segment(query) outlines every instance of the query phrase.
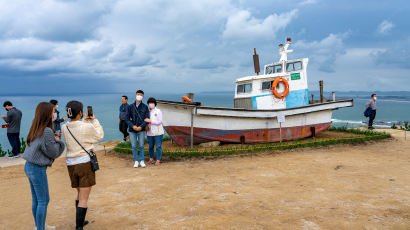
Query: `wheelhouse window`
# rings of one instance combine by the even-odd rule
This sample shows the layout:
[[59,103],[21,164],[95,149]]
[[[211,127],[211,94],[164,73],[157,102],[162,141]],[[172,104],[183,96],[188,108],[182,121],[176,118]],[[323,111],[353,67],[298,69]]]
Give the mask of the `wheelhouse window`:
[[248,83],[246,84],[241,84],[237,85],[237,93],[248,93],[252,91],[252,83]]
[[287,63],[286,66],[286,71],[289,72],[297,71],[302,69],[302,62],[298,61],[298,62]]
[[264,81],[266,82],[262,82],[262,90],[271,90],[272,89],[272,85],[273,81]]
[[280,64],[277,65],[269,66],[266,67],[266,74],[268,74],[281,73],[282,71],[282,65]]

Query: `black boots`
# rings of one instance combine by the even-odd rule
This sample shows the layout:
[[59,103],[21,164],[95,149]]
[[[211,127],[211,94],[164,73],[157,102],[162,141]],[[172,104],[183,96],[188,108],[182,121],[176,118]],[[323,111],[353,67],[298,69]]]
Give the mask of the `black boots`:
[[83,230],[84,222],[87,210],[87,208],[77,207],[76,208],[76,230]]
[[[77,217],[76,217],[78,221],[78,207],[79,200],[76,200],[76,207],[77,211],[76,209],[77,215],[76,214]],[[86,220],[85,221],[85,216],[84,214],[83,225],[81,226],[84,226],[88,224],[90,222]],[[78,227],[78,224],[77,225]]]

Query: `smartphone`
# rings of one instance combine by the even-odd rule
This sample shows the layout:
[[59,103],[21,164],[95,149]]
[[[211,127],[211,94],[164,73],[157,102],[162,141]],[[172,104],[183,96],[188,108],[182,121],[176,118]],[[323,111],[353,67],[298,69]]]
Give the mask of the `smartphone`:
[[87,111],[88,117],[92,117],[93,115],[93,111],[92,106],[87,106]]

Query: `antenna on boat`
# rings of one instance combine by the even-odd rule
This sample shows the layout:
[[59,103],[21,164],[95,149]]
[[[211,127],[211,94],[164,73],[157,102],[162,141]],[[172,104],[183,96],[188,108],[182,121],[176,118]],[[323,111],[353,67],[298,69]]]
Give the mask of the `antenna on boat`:
[[289,59],[287,59],[287,54],[291,52],[293,52],[293,50],[288,50],[288,48],[291,43],[291,38],[289,37],[288,36],[287,41],[285,45],[281,44],[279,46],[279,52],[281,56],[280,61],[281,62],[285,62]]
[[254,48],[253,63],[254,61],[254,69],[256,74],[259,75],[260,71],[259,57],[257,53],[256,52],[256,48]]

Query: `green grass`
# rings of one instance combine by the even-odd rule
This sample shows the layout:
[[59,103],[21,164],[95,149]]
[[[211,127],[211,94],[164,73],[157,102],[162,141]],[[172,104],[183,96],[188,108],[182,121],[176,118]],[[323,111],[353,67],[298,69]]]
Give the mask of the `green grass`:
[[[4,157],[6,155],[12,155],[12,153],[8,148],[7,150],[3,149],[3,148],[0,143],[0,157]],[[22,136],[21,141],[21,152],[23,153],[25,150],[26,146],[26,142]]]
[[[312,140],[307,141],[305,140],[281,143],[265,144],[240,146],[232,148],[218,148],[202,150],[191,150],[187,148],[181,148],[180,150],[172,151],[163,150],[163,155],[173,158],[197,157],[210,156],[230,155],[237,154],[245,154],[269,150],[281,150],[301,148],[325,146],[339,144],[345,144],[362,143],[367,141],[391,138],[391,135],[387,133],[357,129],[349,129],[345,127],[331,127],[328,131],[351,133],[359,136],[344,138],[317,140]],[[130,142],[120,143],[115,147],[126,149],[119,149],[113,148],[116,152],[128,154],[132,154]]]

